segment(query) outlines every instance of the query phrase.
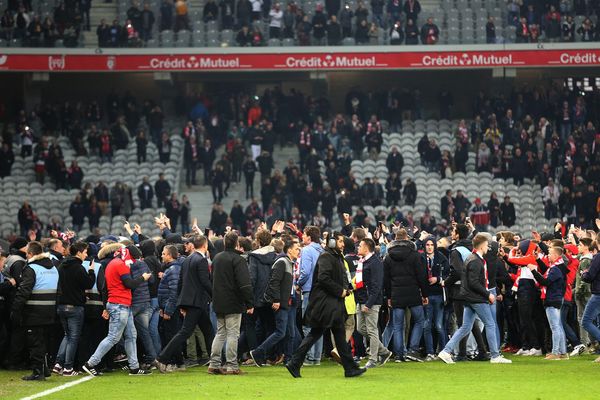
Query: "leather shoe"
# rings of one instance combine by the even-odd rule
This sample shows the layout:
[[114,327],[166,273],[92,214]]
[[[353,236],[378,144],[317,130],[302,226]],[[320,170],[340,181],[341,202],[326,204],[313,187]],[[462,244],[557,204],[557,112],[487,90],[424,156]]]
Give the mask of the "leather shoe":
[[367,371],[365,368],[355,368],[357,369],[352,369],[348,371],[345,372],[345,377],[349,378],[356,377],[357,377],[363,374]]
[[290,373],[294,378],[299,378],[301,377],[300,370],[299,368],[296,368],[291,365],[291,363],[286,363],[285,366]]

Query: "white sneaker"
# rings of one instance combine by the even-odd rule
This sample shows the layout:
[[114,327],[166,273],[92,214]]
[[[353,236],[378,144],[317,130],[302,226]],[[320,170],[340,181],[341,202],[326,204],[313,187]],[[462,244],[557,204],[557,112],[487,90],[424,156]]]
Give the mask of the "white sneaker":
[[453,359],[452,358],[451,354],[448,353],[444,351],[442,351],[438,354],[438,358],[447,364],[453,364],[455,363]]
[[495,364],[510,364],[513,362],[510,360],[505,358],[501,355],[491,359],[490,362],[490,363]]
[[543,354],[542,350],[540,349],[538,349],[532,348],[529,353],[528,355],[531,356],[542,356]]
[[582,344],[581,344],[577,346],[576,346],[570,354],[571,357],[578,356],[582,354],[586,350],[586,346]]
[[525,353],[529,353],[530,350],[526,350],[522,348],[521,348],[514,354],[519,355],[529,355],[527,354]]

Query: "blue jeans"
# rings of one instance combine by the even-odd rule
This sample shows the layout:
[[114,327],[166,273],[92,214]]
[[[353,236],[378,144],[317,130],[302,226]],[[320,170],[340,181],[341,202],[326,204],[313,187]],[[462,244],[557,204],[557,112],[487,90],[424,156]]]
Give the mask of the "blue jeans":
[[477,303],[473,304],[467,303],[464,306],[463,321],[462,325],[454,334],[450,340],[446,345],[443,351],[449,353],[457,346],[459,342],[471,332],[475,321],[477,315],[485,325],[485,331],[492,359],[500,355],[496,336],[496,323],[492,317],[490,308],[488,303]]
[[138,305],[132,306],[132,312],[133,314],[135,327],[141,339],[145,352],[146,357],[145,361],[149,363],[155,360],[157,356],[149,329],[149,323],[153,310],[150,302],[146,302]]
[[292,305],[294,306],[289,306],[287,310],[285,310],[288,315],[287,318],[286,335],[284,345],[284,354],[286,362],[290,360],[294,351],[296,347],[296,333],[297,329],[296,324],[296,313],[297,309],[296,305]]
[[[397,356],[403,356],[405,352],[404,339],[404,332],[405,310],[404,308],[393,308],[392,312],[393,316],[393,342],[394,354]],[[422,305],[410,307],[411,315],[411,319],[414,320],[414,324],[409,343],[408,351],[418,351],[421,338],[423,334],[424,324],[425,322],[424,309]]]
[[139,368],[136,344],[137,333],[134,325],[133,314],[131,308],[124,305],[111,303],[109,302],[106,306],[109,316],[109,329],[107,337],[99,344],[95,352],[87,362],[93,367],[98,365],[106,353],[108,353],[113,346],[118,343],[122,336],[125,338],[124,343],[125,350],[127,355],[130,369],[134,370]]
[[[500,348],[501,344],[501,338],[498,321],[497,316],[497,312],[498,302],[494,302],[494,304],[490,304],[490,312],[491,310],[492,317],[496,325],[496,329],[497,347]],[[497,288],[492,288],[488,291],[496,296],[497,292]]]
[[288,314],[287,309],[280,309],[275,312],[275,328],[273,332],[265,339],[261,345],[256,348],[254,352],[255,356],[261,360],[264,360],[274,348],[278,344],[286,337],[286,333],[288,330]]
[[58,305],[57,309],[57,313],[64,331],[64,336],[61,342],[56,359],[56,363],[69,370],[73,368],[75,356],[80,336],[82,331],[84,318],[84,306]]
[[158,329],[159,319],[160,319],[159,314],[159,304],[157,298],[151,298],[151,302],[152,312],[150,318],[149,325],[148,329],[154,346],[155,353],[157,354],[161,351],[162,347],[160,336]]
[[431,295],[429,298],[429,304],[424,307],[425,314],[424,333],[425,345],[427,354],[435,354],[435,349],[433,347],[433,329],[436,331],[440,348],[443,348],[448,340],[446,334],[443,324],[444,301],[442,295]]
[[[307,361],[320,362],[322,353],[323,345],[323,339],[321,336],[310,349],[307,353],[306,358]],[[304,318],[305,313],[308,306],[308,303],[310,292],[305,292],[307,293],[303,293],[302,304],[302,317]],[[305,337],[311,332],[311,328],[307,326],[303,326],[303,332]]]
[[600,341],[600,329],[594,324],[594,320],[597,318],[600,313],[600,295],[592,294],[585,308],[582,318],[582,325],[594,340]]
[[382,334],[382,342],[385,347],[388,348],[391,341],[393,337],[393,312],[389,312],[389,318],[386,326]]
[[568,324],[567,319],[569,314],[572,309],[574,304],[573,302],[564,301],[560,310],[561,321],[566,337],[573,346],[577,346],[581,344],[581,342],[571,325]]
[[566,353],[566,339],[565,332],[562,325],[561,317],[559,308],[551,307],[545,307],[545,310],[552,334],[552,353],[557,355]]

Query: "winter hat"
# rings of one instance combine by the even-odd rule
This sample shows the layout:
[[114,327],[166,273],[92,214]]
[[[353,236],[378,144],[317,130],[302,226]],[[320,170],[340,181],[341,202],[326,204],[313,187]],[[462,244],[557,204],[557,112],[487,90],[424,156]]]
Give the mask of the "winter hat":
[[93,242],[89,242],[88,245],[88,256],[95,259],[96,258],[98,254],[99,248],[97,244]]
[[537,245],[533,242],[531,240],[525,239],[527,240],[523,240],[519,243],[518,247],[521,252],[523,256],[532,254],[535,249]]
[[11,249],[19,250],[22,248],[27,246],[28,245],[28,241],[24,238],[22,237],[18,237],[11,243],[10,248]]
[[138,247],[135,246],[135,245],[131,245],[126,247],[130,254],[133,259],[136,260],[140,259],[142,256],[142,254]]
[[541,241],[549,241],[554,239],[554,235],[551,233],[546,232],[541,234]]
[[578,255],[578,249],[576,245],[572,244],[568,244],[564,246],[564,249],[568,251],[574,256]]

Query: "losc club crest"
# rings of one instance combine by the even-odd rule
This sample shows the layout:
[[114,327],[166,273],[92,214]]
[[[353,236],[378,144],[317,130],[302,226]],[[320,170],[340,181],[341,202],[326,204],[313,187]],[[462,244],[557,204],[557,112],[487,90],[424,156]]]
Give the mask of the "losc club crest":
[[114,70],[116,66],[116,57],[112,56],[108,56],[106,62],[106,66],[108,69],[109,70]]
[[48,57],[48,66],[50,71],[59,70],[64,70],[66,66],[65,57],[64,55],[60,56],[52,56],[52,55]]

